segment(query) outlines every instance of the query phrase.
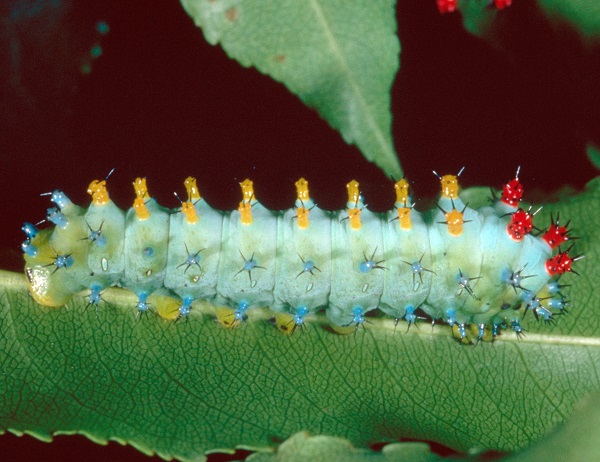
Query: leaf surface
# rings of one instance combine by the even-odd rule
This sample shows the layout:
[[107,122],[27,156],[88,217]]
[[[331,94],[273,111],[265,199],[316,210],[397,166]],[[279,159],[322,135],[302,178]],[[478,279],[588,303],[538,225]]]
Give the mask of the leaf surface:
[[368,160],[374,162],[390,176],[401,177],[402,173],[394,148],[391,130],[391,87],[399,65],[400,44],[396,33],[395,0],[377,0],[366,2],[359,0],[309,0],[300,2],[281,0],[266,2],[262,0],[181,0],[183,7],[202,30],[207,41],[214,45],[219,43],[230,57],[247,67],[252,66],[283,84],[307,105],[314,108],[341,134],[347,143],[356,144]]
[[578,31],[582,39],[590,44],[594,44],[600,36],[600,3],[588,0],[538,0],[534,2],[522,2],[524,5],[517,5],[516,0],[511,7],[500,10],[490,6],[489,0],[461,0],[460,7],[465,28],[473,34],[484,37],[488,37],[494,26],[494,21],[518,21],[521,26],[529,25],[531,27],[539,21],[549,20],[558,33],[564,32],[564,25],[567,24]]
[[588,392],[600,390],[600,305],[597,290],[600,231],[600,179],[595,180],[578,196],[545,207],[540,215],[561,210],[561,217],[572,219],[574,234],[581,237],[576,248],[587,256],[575,265],[581,277],[569,276],[571,308],[553,327],[536,323],[531,315],[523,321],[527,336],[521,340],[506,332],[494,344],[486,343],[474,347],[458,344],[447,327],[422,324],[406,333],[406,325],[386,318],[374,318],[365,331],[341,337],[324,328],[324,315],[311,320],[306,330],[285,337],[268,323],[269,310],[251,310],[249,321],[234,330],[225,329],[214,323],[214,307],[195,304],[188,321],[167,322],[153,316],[135,320],[135,296],[122,289],[107,290],[99,310],[87,309],[83,294],[66,308],[41,308],[28,296],[23,275],[0,272],[0,397],[0,430],[31,433],[46,440],[56,433],[82,433],[97,441],[115,440],[126,442],[146,452],[192,460],[201,459],[205,451],[237,447],[270,447],[301,430],[344,437],[357,447],[404,438],[431,439],[462,451],[472,448],[511,451],[528,445],[571,414],[575,403]]

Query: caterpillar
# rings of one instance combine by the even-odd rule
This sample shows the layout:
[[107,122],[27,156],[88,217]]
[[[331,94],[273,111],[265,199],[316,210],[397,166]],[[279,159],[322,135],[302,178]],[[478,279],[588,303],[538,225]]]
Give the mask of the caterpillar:
[[87,191],[93,199],[87,211],[71,202],[61,190],[50,193],[54,207],[48,208],[46,220],[55,226],[40,230],[30,223],[22,225],[27,238],[22,245],[30,293],[43,306],[63,306],[78,292],[89,289],[89,304],[98,307],[104,288],[119,285],[137,294],[136,316],[155,310],[162,318],[178,320],[189,315],[194,300],[207,300],[219,307],[216,318],[225,326],[236,326],[247,318],[247,312],[254,307],[269,307],[278,314],[279,329],[288,333],[304,325],[306,316],[324,309],[331,324],[339,331],[355,330],[366,322],[365,314],[376,309],[398,321],[405,320],[410,328],[423,312],[433,321],[449,324],[462,341],[470,330],[476,331],[478,341],[490,333],[493,339],[504,328],[512,329],[518,336],[522,336],[521,317],[530,310],[536,318],[551,323],[569,304],[557,279],[565,273],[576,273],[571,266],[584,255],[572,257],[561,246],[573,239],[557,215],[545,232],[534,233],[533,219],[537,212],[519,207],[524,189],[518,174],[503,187],[500,199],[475,211],[460,199],[458,179],[459,174],[439,176],[442,192],[435,209],[423,214],[414,208],[406,178],[395,183],[396,200],[394,209],[381,215],[366,208],[356,180],[347,184],[348,199],[345,210],[331,212],[319,208],[310,196],[306,179],[296,181],[297,198],[294,207],[280,212],[269,211],[255,198],[252,180],[241,182],[242,199],[237,210],[226,212],[213,209],[200,194],[194,178],[186,178],[187,199],[176,209],[163,208],[149,194],[144,177],[133,182],[136,197],[131,208],[125,213],[110,200],[105,180],[92,180]]

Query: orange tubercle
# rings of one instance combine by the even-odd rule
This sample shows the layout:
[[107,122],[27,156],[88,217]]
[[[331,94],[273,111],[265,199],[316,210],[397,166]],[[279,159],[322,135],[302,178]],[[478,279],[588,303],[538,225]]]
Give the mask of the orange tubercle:
[[150,198],[147,188],[146,183],[146,179],[137,177],[133,184],[136,196],[135,201],[134,199],[133,207],[136,213],[138,220],[145,220],[150,217],[150,213],[147,208],[145,204],[145,200]]
[[361,220],[361,209],[355,208],[351,208],[353,209],[348,209],[348,218],[350,222],[350,226],[352,230],[357,230],[361,229],[362,225]]
[[463,212],[454,209],[449,212],[445,212],[446,221],[448,233],[452,236],[457,237],[463,234],[463,227],[464,223]]
[[296,217],[297,225],[300,229],[304,229],[308,228],[310,224],[309,217],[309,210],[304,207],[297,207],[296,210]]
[[346,185],[348,196],[348,202],[357,204],[360,200],[359,188],[359,184],[356,180],[352,180]]
[[310,199],[309,191],[308,186],[308,181],[303,178],[300,178],[299,180],[295,182],[295,184],[297,192],[297,199],[303,202],[307,203]]
[[408,204],[409,200],[409,193],[408,195],[409,186],[408,182],[404,178],[395,183],[394,187],[396,192],[396,202],[400,204]]
[[251,225],[253,220],[251,207],[252,207],[251,201],[255,199],[253,187],[253,183],[250,179],[245,179],[240,185],[242,192],[243,199],[239,204],[238,210],[240,213],[240,219],[242,224],[247,225]]
[[458,198],[459,187],[458,180],[456,175],[445,175],[440,178],[441,190],[441,197],[446,198],[454,199]]
[[407,231],[412,228],[411,213],[412,208],[408,207],[399,207],[397,209],[398,215],[399,225],[401,229]]
[[184,181],[184,185],[187,191],[188,201],[193,202],[201,199],[201,196],[197,187],[196,182],[196,178],[190,176]]
[[98,206],[107,205],[110,201],[106,186],[106,180],[94,180],[88,185],[87,193],[92,196],[92,201],[94,205]]
[[187,201],[187,202],[182,203],[182,207],[181,211],[184,215],[186,220],[188,224],[194,224],[198,222],[199,218],[194,206],[194,205],[191,201]]

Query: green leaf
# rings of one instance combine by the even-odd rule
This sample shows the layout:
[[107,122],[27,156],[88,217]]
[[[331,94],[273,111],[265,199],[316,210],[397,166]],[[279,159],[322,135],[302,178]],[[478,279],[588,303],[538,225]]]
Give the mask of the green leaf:
[[295,462],[313,461],[326,462],[440,462],[442,458],[431,452],[428,444],[411,442],[389,444],[383,447],[382,451],[377,452],[366,449],[358,449],[353,447],[350,442],[341,438],[329,436],[309,436],[305,431],[294,435],[280,445],[275,453],[255,453],[248,458],[246,462],[274,462],[278,461]]
[[299,2],[287,0],[266,1],[262,0],[181,0],[182,5],[202,30],[207,41],[212,44],[220,43],[229,56],[247,67],[251,66],[283,83],[307,105],[316,109],[343,137],[346,142],[356,144],[366,158],[375,163],[389,175],[398,178],[403,175],[394,149],[391,131],[390,92],[395,75],[399,67],[400,44],[396,33],[395,0],[310,0]]
[[594,144],[592,143],[588,143],[586,150],[589,159],[592,164],[598,169],[600,169],[600,148]]
[[595,462],[600,460],[600,447],[598,443],[600,436],[600,395],[596,393],[586,397],[582,402],[578,403],[576,411],[568,421],[559,426],[541,441],[513,457],[505,458],[506,462],[537,462],[558,461],[581,462]]
[[463,24],[466,30],[475,35],[480,36],[484,36],[491,27],[496,16],[503,13],[494,8],[490,8],[490,4],[489,0],[461,0],[459,5],[463,20]]
[[[294,435],[280,445],[275,453],[262,452],[253,454],[246,461],[251,462],[274,462],[282,459],[288,462],[314,460],[325,462],[349,461],[354,462],[437,462],[446,460],[432,452],[426,443],[405,442],[385,445],[380,452],[354,448],[349,441],[340,438],[328,436],[309,436],[305,431]],[[497,459],[506,462],[545,462],[549,461],[596,462],[600,459],[600,448],[597,443],[600,436],[600,395],[596,393],[588,396],[576,404],[576,410],[572,416],[535,444],[516,454]],[[472,457],[459,458],[454,455],[451,460],[460,461],[489,460],[485,457],[476,459]]]
[[584,0],[538,0],[539,7],[552,21],[559,24],[565,22],[573,25],[580,33],[584,38],[598,38],[600,35],[600,3],[596,1]]
[[376,317],[364,332],[341,337],[322,327],[326,318],[321,314],[304,330],[285,337],[268,323],[269,310],[252,310],[249,321],[234,330],[224,329],[214,322],[214,308],[207,304],[194,304],[189,321],[167,322],[153,316],[135,320],[135,296],[122,289],[107,290],[98,312],[89,307],[83,294],[67,307],[55,309],[37,306],[25,291],[25,278],[19,274],[0,272],[0,365],[2,405],[0,409],[0,430],[30,433],[47,440],[57,433],[81,433],[99,442],[111,439],[131,444],[145,452],[197,460],[207,451],[237,447],[267,448],[299,431],[343,437],[359,448],[404,437],[433,440],[459,450],[480,449],[511,451],[528,445],[571,414],[576,402],[588,392],[600,390],[600,306],[597,285],[600,254],[600,178],[595,179],[583,194],[546,207],[539,215],[561,212],[561,219],[571,218],[574,234],[581,237],[576,248],[587,256],[575,265],[581,277],[567,276],[572,302],[569,315],[560,318],[554,327],[536,323],[532,315],[525,319],[526,337],[520,340],[506,332],[494,343],[468,347],[454,340],[448,327],[423,325],[406,333],[407,325]]
[[478,36],[495,39],[494,23],[501,20],[512,21],[523,26],[549,21],[558,33],[564,33],[564,25],[568,24],[578,31],[583,40],[593,45],[600,36],[600,2],[585,0],[541,0],[527,2],[523,1],[521,5],[509,7],[509,9],[499,10],[490,6],[489,0],[460,0],[460,8],[465,29]]

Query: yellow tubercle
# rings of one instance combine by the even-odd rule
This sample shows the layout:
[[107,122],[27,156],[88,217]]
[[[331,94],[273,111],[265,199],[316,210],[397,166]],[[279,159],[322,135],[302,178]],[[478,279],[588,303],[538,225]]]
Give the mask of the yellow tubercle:
[[299,180],[295,182],[295,184],[297,192],[297,198],[302,202],[307,202],[311,199],[310,198],[308,187],[308,181],[303,178],[300,178]]
[[188,201],[193,202],[201,199],[201,196],[197,187],[196,178],[190,176],[184,181],[184,185],[187,191]]
[[132,184],[133,184],[135,192],[137,198],[143,198],[149,197],[148,191],[146,183],[146,178],[142,178],[138,177]]
[[155,308],[157,314],[162,318],[168,320],[176,320],[179,316],[179,308],[182,302],[178,299],[157,291],[152,294],[148,297],[148,303]]
[[146,179],[137,177],[133,184],[136,196],[135,201],[134,199],[133,207],[136,213],[138,220],[145,220],[150,217],[150,213],[145,204],[145,200],[150,198],[147,188],[146,183]]
[[357,230],[361,229],[362,225],[361,220],[361,209],[357,208],[351,208],[353,209],[348,209],[348,218],[350,222],[350,228],[353,230]]
[[448,233],[452,236],[457,237],[462,235],[464,222],[463,213],[455,209],[454,209],[449,212],[445,212],[446,221]]
[[399,225],[401,229],[407,231],[412,228],[411,213],[412,207],[399,207],[397,209],[398,215]]
[[456,175],[445,175],[440,178],[441,188],[441,194],[443,198],[447,198],[454,199],[458,198],[459,186],[458,181]]
[[359,187],[359,183],[355,180],[351,180],[346,186],[348,194],[348,202],[358,204],[358,203],[360,199]]
[[243,225],[251,225],[253,220],[251,207],[252,207],[251,201],[255,200],[254,192],[253,187],[253,181],[247,179],[240,183],[242,191],[242,200],[239,204],[238,210],[240,214],[240,220]]
[[[356,180],[351,180],[346,186],[348,194],[348,203],[359,205],[360,201],[359,184]],[[360,229],[362,226],[360,215],[361,217],[361,209],[357,207],[347,208],[347,211],[351,229],[356,230]]]
[[216,319],[218,323],[227,328],[231,328],[236,326],[235,310],[227,307],[217,306],[215,308]]
[[409,184],[404,178],[395,183],[394,187],[396,192],[396,202],[407,205],[409,201],[409,193],[408,195],[409,188]]
[[92,196],[92,203],[97,206],[107,205],[110,201],[106,186],[106,180],[94,180],[88,185],[87,193]]
[[194,206],[194,201],[197,201],[201,199],[201,196],[197,187],[196,183],[196,179],[190,176],[185,179],[184,184],[187,194],[188,199],[186,202],[182,202],[182,207],[181,211],[184,215],[186,220],[188,224],[194,224],[198,222],[199,218],[196,210]]
[[198,222],[199,218],[193,203],[191,201],[187,201],[182,203],[182,207],[181,211],[184,215],[186,220],[188,224],[194,224]]
[[304,229],[308,228],[310,224],[309,217],[309,210],[304,207],[297,207],[296,210],[296,217],[297,225],[300,229]]
[[288,313],[275,313],[274,318],[274,322],[275,326],[279,331],[285,335],[291,335],[294,331],[296,327],[294,320],[294,316]]
[[249,202],[255,199],[253,187],[253,183],[250,179],[245,179],[244,181],[240,183],[240,186],[242,190],[243,200],[245,202]]
[[238,210],[240,214],[240,219],[242,224],[244,225],[248,225],[252,224],[253,219],[252,218],[251,204],[250,203],[246,203],[242,201],[239,204]]

